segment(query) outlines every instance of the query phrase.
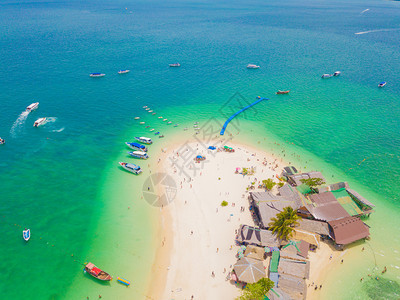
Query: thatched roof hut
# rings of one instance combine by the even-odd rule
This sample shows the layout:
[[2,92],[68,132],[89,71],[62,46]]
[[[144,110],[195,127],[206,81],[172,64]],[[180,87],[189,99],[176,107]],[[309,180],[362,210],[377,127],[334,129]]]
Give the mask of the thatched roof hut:
[[233,269],[235,273],[239,280],[239,281],[247,283],[253,283],[258,282],[261,278],[266,277],[266,273],[262,262],[258,260],[250,258],[245,258],[240,259],[234,266]]
[[309,261],[297,261],[290,259],[283,258],[281,252],[281,257],[279,265],[278,270],[279,275],[284,275],[284,274],[293,276],[304,279],[309,279],[310,265]]

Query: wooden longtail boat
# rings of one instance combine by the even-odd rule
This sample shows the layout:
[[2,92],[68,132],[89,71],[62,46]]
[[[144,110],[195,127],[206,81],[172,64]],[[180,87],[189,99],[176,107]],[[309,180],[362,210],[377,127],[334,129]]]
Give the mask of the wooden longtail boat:
[[111,281],[113,277],[106,272],[102,270],[97,267],[92,263],[91,264],[90,262],[85,265],[85,269],[84,270],[92,276],[100,280],[105,281]]
[[278,90],[279,91],[275,94],[287,94],[291,91],[290,90],[286,91],[282,91]]

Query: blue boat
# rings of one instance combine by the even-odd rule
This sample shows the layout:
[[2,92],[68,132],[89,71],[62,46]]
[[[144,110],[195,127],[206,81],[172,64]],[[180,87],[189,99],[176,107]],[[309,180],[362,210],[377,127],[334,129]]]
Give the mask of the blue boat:
[[156,132],[155,135],[159,135],[160,133],[161,132]]
[[387,84],[386,82],[382,82],[380,83],[379,83],[378,87],[382,88],[383,87]]
[[90,77],[102,77],[106,75],[103,73],[92,73],[91,72]]
[[148,159],[149,157],[146,152],[138,151],[131,151],[133,152],[128,152],[129,155],[136,158],[143,159]]
[[24,230],[23,231],[23,237],[25,241],[29,241],[30,237],[30,229],[26,229]]
[[126,142],[125,144],[132,149],[135,150],[147,152],[148,149],[143,145],[135,142],[129,143],[130,142]]

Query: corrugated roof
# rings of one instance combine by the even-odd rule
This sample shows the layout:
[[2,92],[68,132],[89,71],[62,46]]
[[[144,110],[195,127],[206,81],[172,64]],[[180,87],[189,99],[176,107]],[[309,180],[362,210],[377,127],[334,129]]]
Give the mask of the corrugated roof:
[[332,202],[336,202],[337,200],[333,194],[332,192],[323,192],[325,193],[313,194],[309,195],[309,197],[311,200],[313,202],[317,204],[317,206],[326,204]]
[[329,235],[329,228],[327,223],[319,221],[306,219],[302,219],[298,220],[299,225],[295,227],[297,228],[296,229],[304,230],[309,232],[316,233],[322,235]]
[[280,252],[278,251],[274,251],[273,250],[272,255],[270,262],[270,266],[269,268],[270,272],[277,272],[278,270],[279,261],[280,257]]
[[280,289],[276,287],[273,287],[267,294],[267,296],[269,300],[291,300],[291,297],[285,293]]
[[346,245],[369,236],[369,229],[359,218],[355,217],[348,217],[337,220],[335,220],[328,222],[331,227],[333,231],[333,238],[336,243],[342,245]]
[[320,206],[314,207],[309,207],[311,211],[310,212],[313,216],[315,219],[325,221],[331,221],[350,216],[345,209],[341,206],[339,202],[335,199],[335,201],[334,202],[330,202]]
[[281,196],[274,195],[269,192],[251,192],[250,195],[258,209],[260,215],[261,221],[266,228],[271,221],[271,218],[275,217],[279,212],[283,211],[283,208],[290,206],[296,211],[299,207],[295,200],[286,198]]
[[346,189],[348,193],[352,195],[352,196],[356,198],[361,202],[368,206],[373,207],[375,207],[375,205],[373,204],[365,198],[360,195],[359,193],[352,189],[348,188]]

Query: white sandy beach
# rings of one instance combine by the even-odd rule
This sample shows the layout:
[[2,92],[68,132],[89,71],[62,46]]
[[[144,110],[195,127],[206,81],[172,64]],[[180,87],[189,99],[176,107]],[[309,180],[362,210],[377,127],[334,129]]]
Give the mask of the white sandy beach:
[[[158,172],[164,172],[170,175],[176,183],[177,189],[176,198],[168,205],[161,209],[161,227],[159,237],[159,248],[153,270],[154,275],[148,295],[150,299],[192,299],[227,299],[234,299],[240,295],[240,290],[226,278],[237,260],[235,256],[238,248],[235,244],[235,232],[241,224],[254,225],[249,209],[247,188],[251,182],[257,182],[269,178],[276,178],[280,173],[285,163],[271,154],[247,146],[231,143],[227,145],[235,149],[234,153],[212,151],[204,148],[196,142],[189,142],[184,148],[182,144],[170,145],[160,158]],[[314,253],[310,253],[311,269],[309,283],[314,282],[318,283],[323,271],[322,265],[329,257],[332,252],[328,244],[322,243],[321,249]],[[194,153],[207,156],[204,163],[194,164],[181,171],[179,166],[185,161],[189,164],[194,158]],[[251,176],[245,176],[235,173],[236,167],[256,167],[256,173]],[[310,286],[308,295],[312,298],[318,298],[318,291],[312,291]],[[186,147],[194,149],[188,161],[185,152]],[[225,208],[220,205],[224,200],[230,203]],[[218,139],[211,143],[218,146]],[[246,208],[242,212],[241,207]]]

